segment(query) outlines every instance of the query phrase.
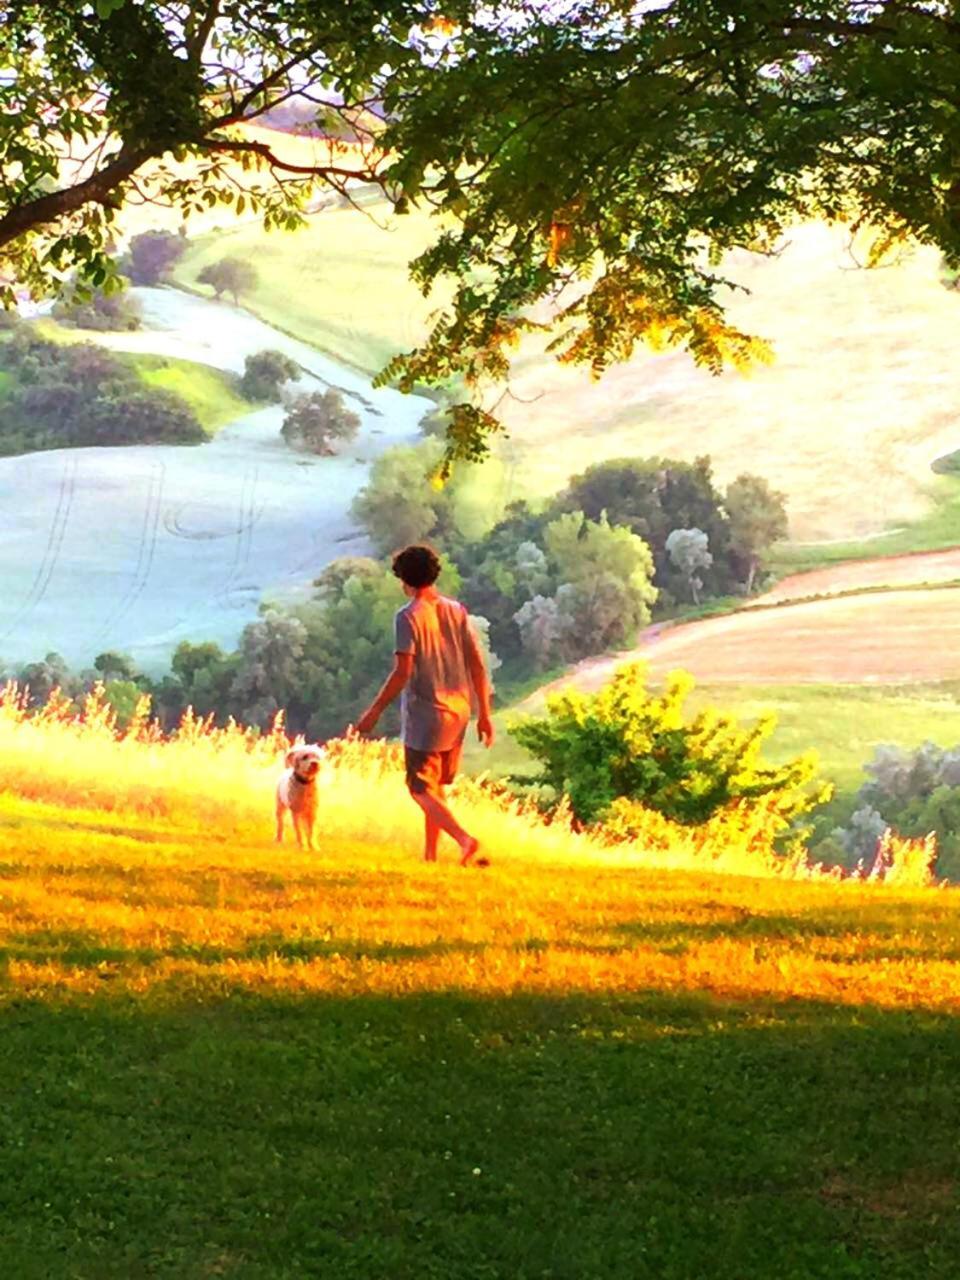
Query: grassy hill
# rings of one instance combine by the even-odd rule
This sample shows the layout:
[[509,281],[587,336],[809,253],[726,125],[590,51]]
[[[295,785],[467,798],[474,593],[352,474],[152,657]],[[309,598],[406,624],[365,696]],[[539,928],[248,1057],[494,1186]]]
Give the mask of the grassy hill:
[[[167,390],[180,396],[193,411],[204,430],[211,436],[223,426],[252,411],[250,403],[239,394],[235,376],[198,362],[170,357],[117,352],[115,357],[135,371],[145,386]],[[49,319],[33,322],[44,337],[59,343],[96,341],[96,336],[79,329],[67,328]],[[9,394],[15,384],[15,375],[0,369],[0,410],[5,393]]]
[[278,743],[187,729],[176,744],[116,738],[93,707],[85,725],[49,715],[27,724],[8,701],[0,721],[2,1081],[0,1264],[21,1280],[51,1277],[277,1280],[299,1274],[374,1280],[529,1278],[848,1280],[954,1276],[959,1237],[957,903],[952,892],[662,869],[671,853],[622,856],[517,813],[468,786],[458,802],[484,833],[494,864],[485,870],[417,863],[418,825],[392,758],[374,748],[346,747],[322,783],[320,852],[310,857],[269,842]]
[[[843,559],[872,553],[859,539],[919,521],[942,509],[933,526],[885,540],[876,551],[893,552],[960,542],[960,480],[931,474],[931,460],[960,446],[960,366],[953,349],[960,299],[940,286],[936,254],[920,249],[881,271],[858,270],[842,231],[812,225],[796,229],[780,256],[770,259],[737,254],[728,265],[731,275],[750,291],[731,298],[732,315],[745,327],[774,341],[776,362],[746,378],[730,372],[717,379],[695,368],[684,353],[642,354],[593,383],[584,370],[558,366],[529,345],[518,354],[509,398],[500,405],[511,435],[498,449],[510,475],[511,496],[552,494],[575,472],[607,457],[660,454],[688,459],[709,452],[723,484],[745,468],[761,473],[788,494],[792,537],[800,541],[844,538]],[[177,280],[192,287],[206,262],[231,253],[256,263],[262,280],[246,303],[262,317],[370,372],[423,335],[433,302],[422,298],[405,275],[406,262],[431,239],[430,223],[421,213],[396,219],[374,204],[365,214],[345,209],[317,214],[302,233],[268,235],[252,223],[200,238],[178,268]]]

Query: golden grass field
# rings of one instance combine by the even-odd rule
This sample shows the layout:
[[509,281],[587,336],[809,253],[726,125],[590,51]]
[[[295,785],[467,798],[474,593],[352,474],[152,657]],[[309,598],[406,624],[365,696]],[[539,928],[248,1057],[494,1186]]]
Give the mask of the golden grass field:
[[[320,849],[315,855],[273,843],[272,798],[286,743],[281,732],[264,739],[187,720],[176,738],[166,741],[144,720],[118,735],[109,710],[92,695],[80,717],[55,698],[45,711],[28,717],[10,686],[0,709],[0,823],[5,831],[1,945],[8,947],[7,986],[28,995],[51,991],[95,992],[105,978],[134,994],[175,983],[312,992],[498,991],[691,986],[725,995],[768,994],[911,1003],[920,987],[934,1007],[960,1005],[951,965],[906,962],[881,971],[857,961],[858,949],[881,946],[881,933],[839,938],[832,927],[817,943],[817,923],[862,901],[902,915],[905,930],[914,911],[931,912],[948,932],[957,921],[954,899],[842,882],[800,859],[785,862],[773,853],[765,813],[737,807],[701,828],[683,827],[654,815],[637,845],[612,845],[559,819],[548,825],[526,806],[466,778],[454,790],[456,810],[492,860],[491,868],[461,869],[452,855],[437,868],[420,864],[420,816],[405,794],[396,749],[362,742],[335,743],[320,780]],[[760,898],[763,912],[811,922],[758,956],[746,923]],[[679,916],[698,932],[688,947],[665,956],[656,940],[662,927]],[[628,925],[640,934],[627,951],[618,945]],[[377,960],[378,948],[403,953]]]
[[834,879],[806,866],[776,867],[761,829],[733,821],[703,833],[652,821],[640,848],[615,849],[534,816],[473,782],[457,788],[456,809],[483,837],[491,866],[461,869],[448,851],[434,867],[419,862],[419,831],[394,750],[377,744],[338,743],[321,783],[320,848],[312,855],[272,843],[272,793],[286,741],[185,723],[174,740],[162,740],[143,719],[120,737],[95,697],[79,716],[57,700],[30,718],[9,688],[0,707],[0,1066],[1,1270],[16,1279],[283,1280],[298,1273],[361,1280],[487,1280],[491,1277],[720,1280],[903,1280],[954,1275],[960,1183],[955,1139],[960,902],[954,890]]

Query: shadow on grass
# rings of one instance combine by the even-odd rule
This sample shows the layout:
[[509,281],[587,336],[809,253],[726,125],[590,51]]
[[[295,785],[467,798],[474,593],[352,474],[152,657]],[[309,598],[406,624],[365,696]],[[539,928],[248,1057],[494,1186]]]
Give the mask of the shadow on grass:
[[804,1004],[747,1003],[671,994],[481,998],[433,994],[399,998],[269,998],[234,988],[217,999],[190,993],[45,1002],[10,998],[0,1014],[0,1269],[19,1280],[226,1276],[236,1280],[318,1276],[347,1280],[638,1280],[849,1280],[956,1276],[960,1245],[957,1187],[960,1182],[960,1023],[952,1017]]
[[338,957],[347,959],[398,962],[456,954],[480,954],[486,949],[486,943],[439,939],[427,943],[365,942],[347,938],[292,938],[286,935],[262,935],[239,947],[220,946],[201,943],[173,943],[164,947],[135,947],[105,943],[101,934],[78,931],[39,929],[11,935],[0,944],[0,965],[12,959],[40,964],[52,962],[83,969],[107,964],[128,965],[154,965],[165,959],[186,959],[207,965],[262,960],[271,958],[288,963]]

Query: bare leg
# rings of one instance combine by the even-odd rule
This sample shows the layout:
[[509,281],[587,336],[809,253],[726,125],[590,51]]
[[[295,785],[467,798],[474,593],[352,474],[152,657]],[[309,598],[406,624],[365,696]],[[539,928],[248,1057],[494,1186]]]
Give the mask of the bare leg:
[[424,810],[425,834],[425,850],[424,857],[426,862],[435,862],[437,859],[437,851],[440,828],[434,823],[429,815]]
[[426,793],[411,793],[414,800],[424,812],[428,833],[430,826],[451,836],[461,849],[461,863],[465,864],[476,852],[480,843],[462,828],[456,820],[443,799]]

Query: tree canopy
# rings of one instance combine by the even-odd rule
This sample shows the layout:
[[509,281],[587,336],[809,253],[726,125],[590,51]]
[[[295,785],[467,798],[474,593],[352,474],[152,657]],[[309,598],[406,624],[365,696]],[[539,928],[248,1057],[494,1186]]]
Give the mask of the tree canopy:
[[[960,264],[960,11],[955,0],[500,0],[360,0],[347,6],[330,0],[111,0],[63,5],[10,0],[0,18],[0,270],[10,296],[18,283],[39,291],[73,268],[97,285],[113,270],[107,251],[118,209],[125,200],[165,200],[186,213],[220,202],[241,211],[252,202],[269,226],[296,226],[320,186],[334,187],[349,199],[356,183],[377,183],[399,211],[419,202],[438,212],[436,240],[411,268],[425,291],[441,280],[455,286],[422,346],[391,361],[381,376],[408,390],[419,383],[467,385],[468,395],[450,411],[450,438],[458,454],[475,457],[496,422],[492,386],[508,370],[510,350],[524,332],[549,320],[554,352],[599,374],[642,342],[683,347],[712,371],[763,355],[762,345],[727,320],[723,289],[738,282],[722,258],[733,247],[769,253],[792,221],[822,216],[876,229],[871,261],[908,237],[940,246],[949,267]],[[338,139],[314,165],[240,127],[293,100],[314,104],[319,126]]]

